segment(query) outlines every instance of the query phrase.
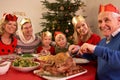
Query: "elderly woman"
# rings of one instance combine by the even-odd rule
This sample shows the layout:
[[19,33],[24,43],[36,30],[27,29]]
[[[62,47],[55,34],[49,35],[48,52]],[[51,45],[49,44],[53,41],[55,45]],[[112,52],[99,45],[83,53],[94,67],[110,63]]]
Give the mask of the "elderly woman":
[[17,44],[17,40],[14,36],[15,31],[16,33],[17,27],[17,17],[15,15],[9,14],[4,14],[3,19],[2,17],[0,24],[1,22],[0,27],[0,55],[5,55],[12,54],[14,51]]
[[33,29],[31,21],[29,18],[25,18],[23,19],[22,19],[20,23],[21,27],[18,33],[17,38],[18,38],[17,49],[16,48],[18,54],[19,53],[35,53],[36,51],[37,46],[40,44],[41,40],[39,37],[35,36],[34,32],[33,34]]

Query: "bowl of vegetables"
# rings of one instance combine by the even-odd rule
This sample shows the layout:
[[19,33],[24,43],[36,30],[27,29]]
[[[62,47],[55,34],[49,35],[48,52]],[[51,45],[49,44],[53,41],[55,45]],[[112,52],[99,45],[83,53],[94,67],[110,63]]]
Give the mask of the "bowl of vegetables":
[[12,63],[12,68],[14,68],[16,70],[24,72],[28,72],[36,69],[40,66],[40,63],[33,60],[26,58],[28,59],[22,58],[18,58],[20,59],[15,59]]

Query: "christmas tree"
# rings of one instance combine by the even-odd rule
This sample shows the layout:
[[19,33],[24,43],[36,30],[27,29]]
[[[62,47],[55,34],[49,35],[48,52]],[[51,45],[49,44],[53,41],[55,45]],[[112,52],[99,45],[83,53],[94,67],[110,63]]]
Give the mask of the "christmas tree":
[[[42,31],[50,31],[53,35],[54,36],[54,32],[56,31],[60,31],[64,33],[66,35],[68,42],[72,43],[73,37],[74,28],[71,22],[73,16],[75,16],[75,12],[79,10],[81,8],[85,6],[84,2],[83,2],[80,0],[57,0],[54,2],[50,2],[46,0],[42,1],[41,1],[44,6],[49,10],[41,15],[44,16],[41,18],[46,20],[45,22],[41,22],[41,26],[42,26],[44,27]],[[53,38],[54,41],[54,37]]]

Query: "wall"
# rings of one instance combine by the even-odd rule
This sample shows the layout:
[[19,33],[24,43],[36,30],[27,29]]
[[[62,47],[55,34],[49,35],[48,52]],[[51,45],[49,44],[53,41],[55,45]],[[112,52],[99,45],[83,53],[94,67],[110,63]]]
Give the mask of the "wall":
[[[18,22],[24,17],[28,17],[31,18],[31,19],[34,29],[35,32],[38,32],[42,30],[42,27],[40,26],[40,22],[44,20],[40,19],[43,16],[41,15],[45,10],[46,12],[46,10],[43,5],[42,5],[40,1],[43,1],[41,0],[0,0],[0,19],[2,16],[2,14],[6,12],[11,13],[16,13],[18,17],[19,17]],[[120,0],[83,0],[86,4],[87,6],[85,8],[85,12],[78,11],[76,14],[81,14],[88,17],[86,19],[87,21],[90,25],[92,29],[95,33],[100,34],[102,36],[99,31],[97,27],[97,17],[99,5],[102,4],[110,3],[114,4],[114,5],[119,7],[120,10],[119,1]],[[53,1],[55,0],[51,0],[49,1]]]
[[0,0],[0,19],[2,17],[3,13],[7,12],[8,13],[13,13],[17,14],[18,18],[18,23],[22,18],[27,17],[29,17],[31,19],[33,27],[34,27],[34,31],[37,32],[41,31],[42,27],[41,28],[40,23],[41,19],[40,19],[42,15],[41,15],[44,10],[45,12],[45,8],[43,7],[42,6],[41,2],[39,2],[43,0]]

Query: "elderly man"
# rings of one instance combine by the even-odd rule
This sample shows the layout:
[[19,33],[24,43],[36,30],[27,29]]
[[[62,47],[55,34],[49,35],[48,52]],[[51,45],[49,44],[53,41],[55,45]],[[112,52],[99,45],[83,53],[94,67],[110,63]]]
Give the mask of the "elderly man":
[[[108,5],[100,5],[98,17],[98,25],[100,30],[103,34],[106,37],[104,38],[100,41],[98,45],[94,45],[86,43],[81,46],[79,50],[80,54],[86,54],[84,53],[95,54],[98,58],[98,62],[97,75],[97,79],[100,80],[120,80],[120,16],[119,12],[117,8],[111,4],[106,4]],[[74,50],[76,49],[72,49],[76,47],[72,47],[68,50]]]

